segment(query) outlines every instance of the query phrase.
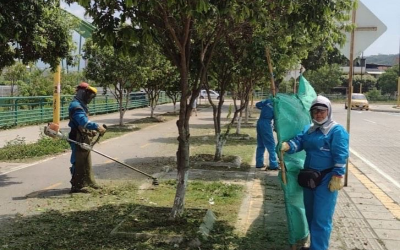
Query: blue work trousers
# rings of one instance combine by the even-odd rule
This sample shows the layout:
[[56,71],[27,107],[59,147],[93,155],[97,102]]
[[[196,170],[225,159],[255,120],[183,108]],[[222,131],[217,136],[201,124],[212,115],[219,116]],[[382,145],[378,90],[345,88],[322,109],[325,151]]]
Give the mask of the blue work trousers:
[[264,157],[265,149],[267,149],[269,154],[269,164],[270,168],[277,168],[278,164],[275,149],[275,140],[274,140],[272,127],[271,120],[267,119],[259,119],[257,123],[257,138],[256,161],[256,167],[260,167],[264,165]]
[[332,173],[328,173],[323,179],[321,184],[317,187],[315,189],[303,188],[304,194],[304,202],[306,214],[307,222],[308,222],[311,239],[309,240],[311,241],[310,250],[328,250],[329,246],[329,241],[333,223],[333,216],[337,199],[338,191],[331,192],[328,187],[329,182],[332,176]]

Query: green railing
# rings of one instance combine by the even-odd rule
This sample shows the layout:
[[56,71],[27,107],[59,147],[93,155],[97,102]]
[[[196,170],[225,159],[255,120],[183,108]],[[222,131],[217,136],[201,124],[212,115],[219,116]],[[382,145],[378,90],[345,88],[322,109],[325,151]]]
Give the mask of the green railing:
[[[5,128],[20,125],[36,124],[49,122],[53,120],[53,108],[52,104],[53,98],[52,96],[39,96],[35,97],[0,97],[0,128]],[[97,96],[89,106],[90,115],[96,115],[110,113],[119,111],[119,106],[116,99],[112,96]],[[128,110],[137,108],[146,107],[150,104],[146,94],[140,93],[132,93],[127,108]],[[68,107],[74,96],[61,96],[60,111],[60,120],[68,119]],[[158,104],[170,103],[172,101],[165,94],[165,92],[161,92]]]

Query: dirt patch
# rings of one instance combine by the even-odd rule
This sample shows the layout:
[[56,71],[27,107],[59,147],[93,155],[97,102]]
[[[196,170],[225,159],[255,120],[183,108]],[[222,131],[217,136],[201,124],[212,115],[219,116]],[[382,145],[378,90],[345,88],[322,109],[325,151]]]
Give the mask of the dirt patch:
[[164,122],[168,120],[165,117],[161,116],[155,116],[153,117],[147,117],[140,119],[135,120],[131,122],[130,123],[130,124],[134,124],[149,123],[155,123]]
[[250,140],[251,138],[252,137],[248,134],[229,134],[228,136],[228,140]]
[[[175,157],[150,157],[146,158],[133,158],[123,162],[131,167],[150,175],[154,176],[169,172],[176,169],[176,162]],[[98,165],[100,166],[94,168],[96,179],[109,179],[113,180],[117,179],[138,181],[139,182],[148,180],[149,178],[141,173],[115,162],[110,162],[112,163]]]
[[[171,212],[171,207],[159,207],[141,206],[136,209],[121,223],[116,231],[118,232],[131,233],[136,233],[159,234],[172,236],[177,235],[185,235],[185,232],[196,232],[199,228],[207,211],[204,209],[185,209],[185,214],[180,218],[173,220],[169,219]],[[153,220],[156,214],[157,220]]]
[[176,112],[167,112],[161,115],[164,116],[173,116],[174,117],[179,116],[179,111],[174,111]]
[[249,170],[247,166],[242,166],[241,158],[238,156],[230,155],[226,155],[228,156],[223,155],[221,160],[219,161],[214,161],[214,155],[210,154],[199,154],[190,157],[190,165],[192,169],[217,170],[216,171],[224,170],[239,171],[245,171]]

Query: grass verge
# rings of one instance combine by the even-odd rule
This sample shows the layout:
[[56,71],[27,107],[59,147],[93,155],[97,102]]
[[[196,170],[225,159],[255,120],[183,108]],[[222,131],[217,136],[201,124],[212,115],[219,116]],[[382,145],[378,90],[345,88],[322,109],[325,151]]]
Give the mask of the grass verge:
[[[247,139],[240,140],[228,139],[226,143],[223,147],[223,157],[229,160],[229,156],[240,156],[242,160],[241,169],[230,169],[236,171],[238,170],[243,171],[247,171],[251,164],[253,159],[256,142],[256,131],[254,127],[241,128],[241,134],[245,134],[249,136]],[[197,129],[191,130],[191,155],[215,155],[215,147],[214,130],[211,128],[207,129]]]
[[[168,221],[164,213],[153,213],[145,217],[132,214],[132,212],[139,208],[143,211],[154,211],[161,210],[168,212],[172,204],[176,186],[175,181],[169,181],[161,182],[157,188],[138,191],[137,187],[133,182],[110,182],[101,190],[96,190],[89,194],[65,194],[57,196],[39,197],[33,209],[37,210],[37,215],[27,216],[19,215],[14,219],[4,222],[0,228],[0,249],[11,250],[21,249],[28,250],[47,249],[52,250],[77,249],[81,250],[104,249],[114,250],[121,249],[177,249],[176,246],[167,244],[153,240],[141,240],[109,234],[122,221],[121,231],[132,232],[173,234],[180,233],[188,240],[180,244],[179,249],[187,249],[189,240],[196,236],[199,224],[199,216],[195,213],[201,209],[211,208],[217,215],[218,222],[212,235],[202,245],[201,249],[226,249],[231,244],[236,245],[240,243],[233,233],[233,226],[242,197],[243,187],[239,185],[226,184],[219,182],[190,182],[187,191],[184,220],[175,223],[175,227],[171,227],[172,222]],[[212,197],[213,204],[209,203]],[[227,242],[227,237],[232,239]]]
[[[3,220],[0,229],[0,249],[11,250],[55,249],[59,250],[76,249],[82,250],[101,249],[115,250],[130,249],[193,249],[189,244],[191,238],[196,236],[199,222],[199,216],[195,211],[210,209],[216,214],[217,220],[211,235],[202,244],[200,249],[252,249],[256,250],[277,249],[286,243],[280,231],[271,234],[274,228],[267,229],[256,226],[265,220],[263,210],[249,232],[244,235],[238,235],[234,226],[237,221],[240,208],[244,193],[244,186],[227,182],[215,181],[206,178],[202,181],[190,181],[185,198],[185,213],[183,219],[172,227],[166,217],[174,201],[176,190],[176,182],[172,180],[163,180],[158,187],[150,189],[139,189],[133,181],[116,181],[101,183],[104,188],[100,190],[95,190],[89,194],[67,194],[67,191],[55,193],[45,192],[30,198],[27,203],[32,204],[31,210],[33,214],[28,216],[20,214],[9,220]],[[243,160],[242,169],[248,168],[254,154],[255,140],[255,128],[243,128],[241,132],[249,134],[251,139],[245,140],[228,141],[224,148],[225,155],[239,155]],[[177,245],[169,245],[152,239],[146,240],[140,240],[128,236],[111,235],[111,231],[118,225],[125,232],[143,232],[169,234],[183,233],[187,240]],[[192,138],[191,153],[196,154],[206,153],[213,154],[215,149],[212,126],[207,124],[208,128],[191,129]],[[209,176],[225,175],[223,171],[217,171],[207,170]],[[273,248],[267,247],[272,240],[276,243]],[[143,213],[139,216],[133,212],[138,209]],[[274,199],[278,196],[273,192],[270,199]],[[275,213],[270,215],[270,219],[277,218]],[[280,208],[277,212],[284,213],[284,209]],[[277,221],[271,221],[271,225],[275,225]]]

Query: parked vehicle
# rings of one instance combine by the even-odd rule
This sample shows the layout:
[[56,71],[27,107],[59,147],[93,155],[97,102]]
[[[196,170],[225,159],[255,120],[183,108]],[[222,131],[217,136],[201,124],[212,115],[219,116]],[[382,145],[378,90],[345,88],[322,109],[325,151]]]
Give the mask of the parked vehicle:
[[[219,93],[217,93],[217,92],[213,90],[209,90],[211,99],[219,99]],[[200,99],[208,99],[207,92],[206,90],[201,90],[199,96]]]
[[[365,95],[363,94],[358,93],[354,93],[352,94],[351,103],[351,109],[359,109],[363,110],[364,109],[368,111],[369,109],[369,103]],[[348,107],[348,100],[346,97],[345,105],[345,109],[349,108]]]

